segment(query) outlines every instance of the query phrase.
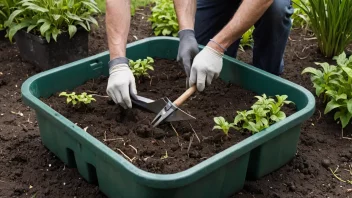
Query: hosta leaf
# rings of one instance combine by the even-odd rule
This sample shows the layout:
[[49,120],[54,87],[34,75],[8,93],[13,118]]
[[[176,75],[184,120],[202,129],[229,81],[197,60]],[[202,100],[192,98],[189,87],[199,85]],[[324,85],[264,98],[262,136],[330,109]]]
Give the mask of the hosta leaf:
[[69,25],[69,34],[71,39],[77,31],[77,30],[76,26],[72,25]]
[[47,19],[39,19],[37,22],[37,24],[41,23],[45,23],[45,22],[49,23],[51,22]]
[[51,24],[47,22],[44,22],[42,26],[40,28],[41,35],[44,36],[47,30],[48,31],[50,28]]
[[332,100],[328,102],[325,109],[324,114],[326,114],[332,110],[341,106],[342,106],[342,105],[338,103],[334,100]]

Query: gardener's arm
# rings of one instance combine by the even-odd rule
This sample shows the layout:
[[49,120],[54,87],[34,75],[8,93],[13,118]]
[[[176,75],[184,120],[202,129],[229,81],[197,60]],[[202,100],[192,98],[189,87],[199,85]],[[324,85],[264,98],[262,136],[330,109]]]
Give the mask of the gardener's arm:
[[106,29],[107,33],[109,50],[110,54],[109,71],[109,79],[107,87],[107,93],[114,101],[114,102],[119,104],[125,108],[131,108],[132,106],[130,97],[130,93],[137,94],[135,82],[135,79],[129,67],[129,61],[126,57],[126,50],[127,38],[129,31],[131,17],[130,14],[130,0],[106,0]]
[[178,51],[177,61],[181,62],[187,75],[189,78],[191,65],[194,57],[198,54],[199,50],[198,48],[198,44],[195,38],[194,30],[194,26],[196,9],[196,0],[174,0],[174,3],[180,31],[179,31],[178,35],[180,39],[180,43]]
[[199,91],[203,91],[205,87],[205,81],[207,81],[207,85],[210,85],[213,79],[217,78],[222,68],[222,58],[223,54],[228,47],[234,42],[242,36],[250,27],[254,25],[265,12],[273,2],[273,0],[243,0],[242,3],[228,24],[216,35],[211,39],[215,42],[209,41],[207,45],[195,58],[192,66],[190,79],[189,84],[192,85],[197,83],[197,88]]

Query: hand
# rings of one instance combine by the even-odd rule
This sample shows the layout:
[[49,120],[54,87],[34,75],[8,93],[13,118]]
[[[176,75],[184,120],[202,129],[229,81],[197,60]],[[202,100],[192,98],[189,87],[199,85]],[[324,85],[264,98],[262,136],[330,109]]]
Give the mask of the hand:
[[130,95],[137,95],[136,85],[135,83],[135,79],[132,72],[129,67],[127,58],[117,58],[114,65],[112,61],[108,64],[112,65],[109,70],[109,74],[110,74],[107,87],[107,94],[112,98],[114,102],[119,104],[120,105],[125,109],[130,108],[132,108],[132,105]]
[[221,71],[222,70],[223,60],[222,61],[223,54],[219,52],[208,46],[205,46],[202,51],[195,56],[191,70],[190,78],[189,81],[189,85],[191,86],[196,83],[197,83],[197,90],[199,91],[203,91],[205,87],[205,81],[207,84],[207,86],[211,85],[212,80],[218,78]]
[[185,30],[181,30],[178,34],[180,39],[180,42],[178,50],[177,61],[182,63],[183,66],[187,76],[188,78],[190,75],[191,65],[194,57],[198,54],[199,51],[198,44],[195,38],[194,31],[190,29],[183,29]]

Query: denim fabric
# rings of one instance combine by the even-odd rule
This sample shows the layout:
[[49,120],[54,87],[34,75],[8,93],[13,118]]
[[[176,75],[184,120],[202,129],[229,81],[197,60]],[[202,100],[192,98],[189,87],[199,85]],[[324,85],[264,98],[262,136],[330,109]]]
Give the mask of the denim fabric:
[[[255,24],[255,29],[253,33],[254,44],[253,49],[253,65],[261,69],[276,75],[280,75],[283,71],[284,65],[283,57],[286,45],[292,24],[291,23],[291,16],[293,13],[293,9],[291,0],[274,0],[273,4],[268,8],[264,14]],[[206,45],[231,19],[240,5],[241,0],[197,0],[197,9],[195,21],[195,33],[198,44]],[[240,38],[230,46],[225,54],[230,56],[236,58],[240,40]]]

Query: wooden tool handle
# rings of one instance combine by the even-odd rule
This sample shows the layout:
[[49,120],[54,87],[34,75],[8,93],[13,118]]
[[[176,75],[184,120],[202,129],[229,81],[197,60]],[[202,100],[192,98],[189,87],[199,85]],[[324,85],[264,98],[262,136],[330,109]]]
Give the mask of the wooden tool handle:
[[190,97],[197,89],[195,84],[188,89],[180,96],[173,102],[175,106],[176,105],[178,107]]

